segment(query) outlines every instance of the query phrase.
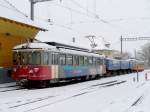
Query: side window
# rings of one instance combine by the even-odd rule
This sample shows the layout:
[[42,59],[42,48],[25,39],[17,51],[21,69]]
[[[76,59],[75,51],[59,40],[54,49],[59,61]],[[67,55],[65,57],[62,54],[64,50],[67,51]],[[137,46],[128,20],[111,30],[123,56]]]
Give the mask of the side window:
[[88,57],[85,56],[84,59],[84,65],[88,65]]
[[82,65],[84,64],[84,58],[85,57],[81,56],[79,58],[79,64]]
[[79,65],[79,56],[73,56],[73,65]]
[[47,52],[44,52],[43,55],[43,63],[44,65],[48,65],[49,60],[49,56]]
[[99,65],[103,65],[104,64],[104,60],[103,59],[97,58],[97,61]]
[[49,64],[52,64],[52,56],[51,52],[48,53],[49,57]]
[[89,57],[89,65],[92,65],[93,63],[93,58],[91,57]]
[[56,54],[54,55],[55,57],[55,64],[58,64],[58,56],[60,55]]
[[96,63],[96,58],[93,57],[93,65],[97,64]]
[[64,54],[60,54],[59,57],[59,61],[60,65],[65,65],[66,63],[66,55]]
[[52,64],[56,65],[57,63],[58,65],[58,54],[56,53],[52,53],[51,57],[52,55]]
[[101,61],[100,58],[96,58],[96,65],[100,65]]
[[67,55],[67,59],[66,57],[67,63],[68,65],[72,65],[73,63],[73,56],[71,55]]
[[32,64],[32,53],[29,53],[28,56],[29,60],[28,61],[29,64]]

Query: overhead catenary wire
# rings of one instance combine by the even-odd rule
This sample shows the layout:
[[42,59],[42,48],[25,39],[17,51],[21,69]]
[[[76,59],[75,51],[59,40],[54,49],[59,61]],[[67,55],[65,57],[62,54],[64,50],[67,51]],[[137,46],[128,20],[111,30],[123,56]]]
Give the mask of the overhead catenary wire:
[[[29,17],[27,15],[18,9],[11,3],[7,0],[4,0],[4,2],[5,2],[11,6],[14,10],[26,17]],[[5,5],[6,8],[10,9],[12,8],[10,8],[6,6]],[[2,6],[2,5],[1,4],[1,6]],[[4,5],[3,4],[3,6],[4,6]]]
[[45,19],[37,17],[34,17],[37,19],[44,22],[49,25],[51,26],[54,25],[68,30],[76,32],[83,35],[84,34],[86,33],[84,32],[82,32],[77,30],[72,27],[67,26],[53,21],[49,21],[49,19]]
[[[89,12],[87,16],[87,13],[83,12],[80,11],[66,6],[61,4],[62,5],[55,3],[52,4],[66,9],[71,10],[74,12],[84,16],[86,16],[95,20],[99,22],[98,23],[100,22],[106,24],[110,27],[117,29],[117,31],[121,32],[120,31],[122,30],[127,31],[127,29],[125,29],[120,26],[110,23],[110,22],[100,18],[99,15],[96,14],[90,11],[90,13],[88,9],[88,13]],[[77,4],[75,5],[78,5],[78,6],[86,11],[86,7],[85,9],[82,5],[79,5],[80,4],[75,1],[73,2]]]

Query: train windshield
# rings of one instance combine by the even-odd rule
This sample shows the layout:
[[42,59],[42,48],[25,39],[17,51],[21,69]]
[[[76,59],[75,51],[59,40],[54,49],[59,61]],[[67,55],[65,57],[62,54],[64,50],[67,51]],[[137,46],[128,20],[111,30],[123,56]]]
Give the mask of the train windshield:
[[41,53],[39,52],[14,52],[13,55],[13,64],[16,65],[37,65],[41,64]]

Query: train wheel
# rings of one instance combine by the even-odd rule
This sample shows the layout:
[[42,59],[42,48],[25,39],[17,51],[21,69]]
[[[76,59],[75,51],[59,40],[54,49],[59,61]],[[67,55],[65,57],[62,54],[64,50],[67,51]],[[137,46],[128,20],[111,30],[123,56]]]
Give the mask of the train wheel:
[[100,78],[100,74],[97,74],[95,77],[95,79],[99,79]]
[[90,79],[90,76],[88,74],[85,79],[88,80]]
[[82,78],[81,76],[81,81],[86,81],[86,77],[84,75]]
[[47,81],[40,81],[39,86],[41,88],[46,88],[47,86]]
[[31,83],[32,82],[28,81],[25,86],[26,88],[30,89],[31,87]]

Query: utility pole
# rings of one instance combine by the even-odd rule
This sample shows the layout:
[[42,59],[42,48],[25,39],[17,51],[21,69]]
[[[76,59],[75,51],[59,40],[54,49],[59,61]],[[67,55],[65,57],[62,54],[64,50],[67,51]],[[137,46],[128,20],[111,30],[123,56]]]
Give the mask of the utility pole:
[[33,19],[34,21],[34,4],[33,0],[30,0],[31,4],[30,7],[31,5],[30,9],[31,9],[30,15],[31,14],[30,16],[32,21]]
[[30,14],[31,20],[34,20],[34,5],[37,3],[42,2],[51,1],[53,0],[29,0],[31,5],[31,10]]
[[121,58],[122,60],[122,55],[123,51],[122,47],[122,43],[123,39],[121,34],[120,42],[121,40]]
[[135,60],[136,58],[136,50],[135,48],[134,52]]
[[137,41],[139,39],[137,38],[123,38],[121,34],[120,42],[121,40],[121,58],[122,60],[123,50],[123,41]]
[[[136,70],[137,74],[137,82],[139,82],[139,75],[138,70],[138,66],[136,66],[137,72]],[[136,61],[137,55],[136,57],[137,52],[136,54],[136,48],[134,51],[135,59]],[[136,63],[137,65],[137,62]]]
[[[121,57],[122,55],[122,51],[123,53],[122,48],[122,42],[125,41],[131,41],[144,40],[150,40],[150,37],[143,37],[129,38],[122,38],[122,35],[120,41],[121,39]],[[137,82],[139,82],[139,70],[137,69],[139,69],[137,65],[136,67],[137,71]],[[134,52],[135,54],[135,60],[137,58],[136,53],[136,48]],[[137,62],[136,61],[136,63],[137,63]]]
[[74,43],[76,42],[76,38],[74,36],[72,39],[73,44]]

